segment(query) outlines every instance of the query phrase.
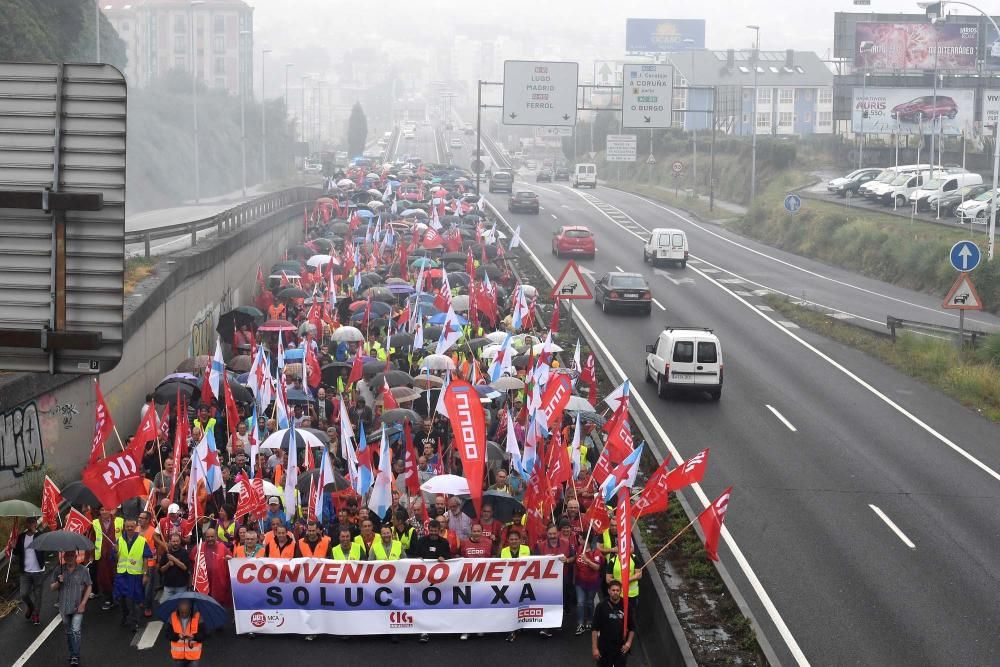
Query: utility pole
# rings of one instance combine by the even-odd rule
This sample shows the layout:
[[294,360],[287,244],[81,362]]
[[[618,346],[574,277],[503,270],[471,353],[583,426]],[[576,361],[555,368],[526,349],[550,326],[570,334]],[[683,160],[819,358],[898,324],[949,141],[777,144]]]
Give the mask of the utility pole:
[[265,184],[268,178],[267,173],[267,144],[266,121],[266,94],[265,90],[266,80],[266,56],[273,51],[265,48],[262,52],[262,79],[261,83],[262,101],[261,105],[262,139],[261,152],[262,174],[261,183]]
[[480,184],[481,176],[483,172],[482,167],[481,153],[482,149],[481,124],[482,96],[482,89],[483,81],[478,79],[477,86],[477,126],[476,130],[477,146],[477,150],[475,158],[479,163],[480,169],[475,170],[476,180],[476,195],[480,196]]
[[197,87],[198,79],[196,37],[194,14],[194,7],[204,4],[204,0],[191,0],[189,4],[189,20],[191,52],[192,103],[193,114],[194,152],[194,176],[195,186],[194,191],[196,204],[200,202],[200,143],[198,123]]
[[100,10],[100,0],[94,0],[95,12],[95,37],[96,55],[95,62],[100,63],[101,61],[101,49],[100,26],[100,19],[101,15]]
[[752,151],[751,182],[750,203],[752,204],[755,199],[756,189],[756,155],[757,133],[758,93],[758,66],[760,46],[760,27],[756,25],[748,25],[746,27],[755,31],[755,41],[753,53],[753,117],[751,125],[752,133]]
[[[246,88],[246,78],[241,70],[239,92],[240,96],[241,140],[241,172],[242,196],[246,198],[247,174],[246,147],[247,138],[246,133],[245,106]],[[240,47],[240,53],[244,53],[244,38],[252,34],[251,31],[239,31]]]

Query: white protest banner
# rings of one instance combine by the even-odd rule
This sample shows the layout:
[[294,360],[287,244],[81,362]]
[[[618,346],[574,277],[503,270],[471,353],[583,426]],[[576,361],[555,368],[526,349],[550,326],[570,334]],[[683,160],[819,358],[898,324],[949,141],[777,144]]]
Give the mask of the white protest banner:
[[563,610],[563,564],[554,555],[513,559],[455,559],[442,562],[418,560],[377,561],[339,561],[312,558],[280,559],[233,559],[229,561],[237,633],[365,635],[427,633],[506,632],[524,628],[535,629],[561,627]]

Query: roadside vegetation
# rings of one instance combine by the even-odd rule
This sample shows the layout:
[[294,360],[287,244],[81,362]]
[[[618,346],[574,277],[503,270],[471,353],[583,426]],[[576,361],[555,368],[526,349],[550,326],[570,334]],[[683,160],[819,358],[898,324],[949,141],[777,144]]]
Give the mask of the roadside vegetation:
[[968,407],[976,410],[991,421],[1000,422],[1000,335],[988,335],[976,350],[964,349],[960,351],[952,340],[906,333],[899,335],[895,341],[829,317],[824,313],[792,303],[785,298],[773,294],[766,297],[769,305],[793,322],[833,340],[860,350],[903,373],[921,381]]
[[125,295],[128,296],[132,294],[138,284],[152,273],[155,267],[156,262],[156,258],[146,258],[143,256],[135,256],[127,259],[125,269]]

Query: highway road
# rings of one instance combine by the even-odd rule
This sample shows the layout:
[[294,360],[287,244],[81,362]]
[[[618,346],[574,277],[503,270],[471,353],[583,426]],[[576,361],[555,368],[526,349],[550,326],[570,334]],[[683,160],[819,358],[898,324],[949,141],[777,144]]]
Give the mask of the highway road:
[[[659,204],[603,187],[579,192],[563,184],[538,184],[521,174],[514,187],[538,191],[543,209],[536,215],[506,213],[506,195],[486,195],[553,276],[567,264],[549,254],[552,232],[562,224],[585,224],[597,235],[598,257],[578,263],[593,276],[620,269],[643,273],[656,300],[650,318],[605,313],[588,301],[578,311],[638,394],[638,415],[653,426],[659,450],[686,458],[707,447],[712,450],[708,476],[686,499],[699,509],[731,483],[735,487],[726,523],[729,533],[720,554],[779,661],[786,664],[996,664],[1000,659],[997,636],[1000,571],[997,556],[1000,522],[995,507],[1000,487],[1000,456],[995,447],[1000,429],[974,412],[863,355],[786,323],[763,303],[766,289],[816,301],[850,316],[884,322],[887,313],[907,318],[949,322],[935,307],[935,298],[849,274],[750,242],[714,226],[697,223]],[[704,398],[659,399],[644,378],[644,348],[666,324],[712,327],[723,341],[726,386],[719,404]],[[641,238],[654,226],[676,226],[688,231],[692,256],[687,268],[655,267],[641,263]],[[997,327],[997,317],[977,317],[980,326]]]

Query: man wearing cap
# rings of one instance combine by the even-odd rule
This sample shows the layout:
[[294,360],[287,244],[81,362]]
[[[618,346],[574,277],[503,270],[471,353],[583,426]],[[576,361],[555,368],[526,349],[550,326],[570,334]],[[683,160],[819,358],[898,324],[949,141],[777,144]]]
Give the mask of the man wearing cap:
[[156,533],[163,542],[167,542],[174,531],[182,535],[182,540],[186,537],[181,526],[180,508],[177,503],[171,503],[167,509],[167,515],[159,520],[156,530]]
[[265,519],[265,524],[271,525],[272,519],[277,518],[287,527],[289,525],[287,517],[281,507],[281,500],[276,496],[270,496],[268,500],[268,510]]

